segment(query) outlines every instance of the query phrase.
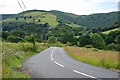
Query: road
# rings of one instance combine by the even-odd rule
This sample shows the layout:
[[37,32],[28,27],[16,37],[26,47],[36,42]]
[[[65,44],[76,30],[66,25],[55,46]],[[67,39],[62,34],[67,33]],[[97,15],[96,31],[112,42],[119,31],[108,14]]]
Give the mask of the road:
[[[113,78],[118,78],[118,73],[116,72],[111,71],[103,68],[97,67],[87,64],[80,62],[67,55],[67,54],[64,50],[63,48],[56,47],[52,47],[50,48],[49,48],[40,53],[29,58],[24,62],[23,61],[23,65],[29,72],[29,73],[32,77],[33,78],[83,78],[81,79],[86,78],[88,78],[94,80],[102,80],[108,78],[110,78],[107,80],[109,80]],[[112,79],[114,80],[119,80],[117,79]]]

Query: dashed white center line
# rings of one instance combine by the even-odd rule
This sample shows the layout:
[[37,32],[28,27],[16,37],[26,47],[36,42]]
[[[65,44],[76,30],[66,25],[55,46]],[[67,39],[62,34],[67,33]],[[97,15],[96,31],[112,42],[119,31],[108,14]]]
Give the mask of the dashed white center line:
[[58,66],[64,67],[64,66],[57,62],[54,63],[58,65],[60,65]]
[[[92,78],[99,80],[102,80],[100,79],[99,79],[93,76],[86,74],[82,72],[76,71],[78,70],[73,70],[73,72],[86,76]],[[54,61],[53,57],[53,53],[55,49],[55,47],[52,51],[51,56],[51,60],[55,62],[54,63],[60,66],[61,67],[65,67],[63,65],[55,61]]]
[[52,59],[52,55],[51,53],[51,57]]
[[53,58],[51,57],[52,62],[53,60]]
[[53,53],[55,49],[55,47],[52,51],[51,56],[51,60],[55,62],[55,64],[60,65],[58,66],[65,67],[63,65],[55,61],[54,61],[53,57]]

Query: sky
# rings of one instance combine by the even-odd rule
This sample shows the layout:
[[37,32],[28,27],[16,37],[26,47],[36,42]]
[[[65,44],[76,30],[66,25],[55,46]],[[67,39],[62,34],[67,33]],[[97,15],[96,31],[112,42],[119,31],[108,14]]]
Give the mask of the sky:
[[[58,10],[60,11],[72,13],[80,15],[87,15],[97,13],[105,13],[114,11],[118,11],[118,4],[119,0],[23,0],[23,1],[25,4],[27,8],[27,10],[31,10],[35,9],[40,10],[48,10],[46,11],[53,10]],[[0,14],[16,14],[22,12],[22,10],[19,5],[17,1],[18,0],[0,0]],[[22,1],[20,0],[19,0],[20,2]]]

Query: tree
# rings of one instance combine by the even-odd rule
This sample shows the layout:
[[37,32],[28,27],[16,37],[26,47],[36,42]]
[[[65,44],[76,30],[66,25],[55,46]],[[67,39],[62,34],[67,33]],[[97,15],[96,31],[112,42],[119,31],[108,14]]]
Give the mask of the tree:
[[115,42],[118,44],[120,44],[120,35],[117,35],[115,39]]
[[24,17],[24,20],[26,20],[26,17]]
[[105,41],[106,45],[107,45],[111,43],[115,43],[114,38],[112,36],[107,36],[105,39]]
[[9,32],[2,31],[2,38],[5,40],[7,40],[8,35],[9,37]]
[[43,24],[43,27],[49,27],[49,25],[50,24],[47,23]]
[[51,45],[51,43],[56,43],[57,42],[57,38],[54,36],[50,36],[48,40],[48,41]]
[[91,35],[92,43],[93,47],[100,49],[104,49],[105,47],[105,43],[103,39],[99,34],[95,33],[96,34]]
[[13,36],[18,37],[23,37],[27,34],[23,31],[19,30],[13,30],[9,33]]
[[117,44],[113,43],[112,43],[106,46],[107,51],[108,50],[117,50],[118,48],[117,49]]
[[32,16],[29,17],[32,18]]
[[63,44],[67,44],[67,42],[72,43],[70,44],[74,44],[74,37],[73,33],[63,33],[65,34],[61,35],[61,41]]
[[83,46],[92,44],[91,38],[90,35],[87,34],[87,35],[80,36],[79,40],[80,46]]
[[39,22],[41,22],[40,18],[38,21]]
[[18,17],[16,17],[16,20],[18,20]]

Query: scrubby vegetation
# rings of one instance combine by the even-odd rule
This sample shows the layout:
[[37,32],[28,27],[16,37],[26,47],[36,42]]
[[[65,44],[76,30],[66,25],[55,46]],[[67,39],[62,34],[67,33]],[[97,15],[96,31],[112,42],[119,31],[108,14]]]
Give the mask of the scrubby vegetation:
[[37,50],[37,52],[34,51],[34,47],[33,44],[29,43],[13,43],[3,42],[2,45],[3,45],[2,48],[2,78],[30,78],[30,77],[27,72],[27,70],[22,67],[22,62],[24,61],[29,57],[36,54],[36,53],[40,52],[45,49],[49,47],[48,44],[42,43],[38,43],[36,44]]

